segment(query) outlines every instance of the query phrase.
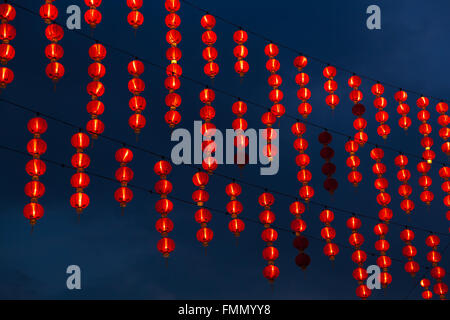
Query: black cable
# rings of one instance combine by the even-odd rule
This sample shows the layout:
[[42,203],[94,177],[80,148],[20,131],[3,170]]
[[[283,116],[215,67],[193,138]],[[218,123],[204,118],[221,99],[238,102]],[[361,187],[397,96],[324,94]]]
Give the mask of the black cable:
[[[297,201],[299,200],[297,196],[249,182],[242,179],[225,175],[216,171],[211,174],[232,182],[236,182],[265,192],[269,192]],[[72,123],[44,113],[36,111],[33,108],[24,106],[1,97],[0,96],[0,101],[2,101],[13,106],[31,113],[38,114],[41,116],[75,129],[79,132],[83,132],[88,133],[85,129]],[[338,213],[370,219],[375,221],[379,221],[379,219],[362,213],[358,213],[350,210],[340,208],[311,199],[309,203],[322,208],[328,208]],[[155,157],[165,159],[169,159],[171,158],[145,148],[140,147],[126,142],[119,139],[101,134],[99,137],[117,144],[121,146],[125,145],[130,148],[143,152]],[[450,237],[450,234],[433,231],[413,225],[409,225],[407,226],[413,230],[419,230],[428,233],[433,233],[444,236]],[[184,164],[187,166],[192,168],[197,171],[206,172],[201,166],[199,166],[192,164]],[[405,224],[390,221],[390,225],[395,225],[403,228]]]
[[[259,108],[267,112],[268,107],[259,103],[249,100],[244,99],[224,90],[216,88],[201,81],[187,76],[183,73],[180,77],[196,84],[202,87],[208,87],[213,90],[224,95],[232,98],[235,100],[240,100],[248,104]],[[100,43],[114,51],[116,51],[135,59],[139,56],[126,50],[98,40],[94,37],[75,29],[70,31],[96,43]],[[304,119],[302,122],[312,127],[322,130],[326,130],[337,135],[347,138],[351,138],[352,136],[337,130],[331,129]],[[423,156],[408,152],[407,152],[385,145],[383,148],[390,151],[403,154],[418,159],[418,161],[423,161]],[[137,58],[146,64],[147,64],[166,72],[166,67],[160,65],[141,57]],[[40,18],[40,15],[32,10],[15,3],[14,5],[23,10]],[[285,113],[284,117],[289,118],[299,123],[299,117]],[[379,144],[369,141],[365,143],[374,147],[378,147]],[[447,165],[447,162],[436,159],[433,161]],[[69,30],[66,25],[54,22],[63,28]]]

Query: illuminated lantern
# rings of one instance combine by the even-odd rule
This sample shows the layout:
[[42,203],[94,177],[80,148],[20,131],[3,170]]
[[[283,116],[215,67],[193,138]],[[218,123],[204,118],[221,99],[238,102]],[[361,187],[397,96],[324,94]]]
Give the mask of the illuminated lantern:
[[431,234],[426,239],[426,245],[432,249],[427,255],[427,260],[431,263],[432,267],[430,272],[431,276],[436,280],[436,284],[433,288],[435,294],[439,296],[441,300],[445,300],[445,296],[448,292],[448,288],[446,284],[442,281],[445,275],[445,269],[437,265],[441,259],[441,254],[437,250],[438,245],[439,247],[440,242],[440,238],[436,235]]
[[239,77],[244,77],[249,70],[249,66],[248,62],[244,60],[248,54],[248,50],[244,45],[248,39],[248,35],[246,31],[240,29],[233,34],[233,39],[237,45],[233,51],[233,53],[237,59],[237,61],[235,64],[235,71],[241,76]]
[[407,131],[411,124],[411,120],[408,116],[410,109],[409,105],[405,103],[408,97],[407,93],[404,91],[400,89],[397,93],[396,91],[394,98],[399,104],[397,108],[397,112],[401,115],[401,117],[398,122],[400,127]]
[[395,163],[399,168],[397,175],[397,179],[402,183],[399,188],[398,191],[399,194],[403,199],[400,206],[403,211],[407,214],[411,213],[415,206],[413,201],[409,199],[412,192],[412,187],[408,184],[409,178],[410,180],[411,175],[410,171],[406,169],[408,162],[408,157],[402,154],[395,158]]
[[70,200],[71,206],[76,209],[78,216],[82,213],[84,209],[86,209],[90,202],[90,200],[87,194],[85,194],[84,189],[88,187],[90,180],[88,175],[84,172],[86,168],[90,165],[90,159],[88,155],[84,153],[84,149],[88,148],[90,141],[89,136],[82,132],[78,132],[72,136],[71,141],[72,146],[76,149],[76,154],[72,158],[72,166],[76,169],[76,173],[72,176],[71,181],[71,185],[77,191],[72,196]]
[[366,286],[365,282],[368,276],[367,271],[363,268],[366,257],[366,253],[360,249],[364,242],[364,236],[358,232],[362,225],[361,220],[355,216],[351,216],[347,221],[346,225],[352,232],[349,238],[349,242],[355,249],[351,259],[357,264],[357,268],[353,271],[353,276],[358,283],[358,286],[356,290],[356,295],[360,298],[364,300],[371,296],[371,290]]
[[212,230],[206,227],[202,227],[202,228],[198,230],[197,235],[197,240],[205,247],[207,247],[212,240],[214,235]]
[[138,11],[143,5],[143,0],[127,0],[127,5],[132,11],[128,14],[127,19],[128,23],[135,29],[136,29],[143,24],[144,20],[144,15],[139,11]]
[[405,271],[409,273],[412,277],[420,270],[419,264],[413,260],[417,253],[417,249],[411,244],[414,239],[415,235],[413,231],[409,229],[405,228],[400,234],[400,237],[403,242],[405,242],[405,246],[403,248],[402,252],[403,254],[408,260],[404,267]]
[[274,196],[270,192],[265,192],[260,195],[258,199],[259,205],[263,207],[264,211],[260,215],[260,220],[263,225],[265,229],[262,233],[262,238],[266,243],[266,247],[263,251],[263,255],[266,260],[268,264],[263,271],[264,277],[268,279],[271,284],[279,275],[279,269],[275,265],[275,261],[278,257],[278,250],[273,246],[273,242],[277,241],[278,236],[276,231],[271,228],[271,224],[275,221],[275,214],[271,210],[271,206],[274,204],[275,200]]
[[432,299],[433,295],[432,291],[430,290],[429,289],[430,284],[431,286],[430,280],[429,280],[425,278],[420,281],[420,283],[421,287],[425,290],[422,293],[422,297],[424,300],[428,300]]
[[[48,126],[46,120],[40,117],[36,117],[29,120],[27,127],[28,131],[33,135],[33,139],[31,139],[27,145],[27,151],[33,156],[33,160],[31,160],[27,163],[26,168],[27,173],[32,177],[32,181],[27,183],[24,190],[26,195],[30,198],[30,203],[25,206],[23,211],[24,215],[29,221],[32,227],[35,225],[38,219],[42,218],[44,211],[43,207],[38,203],[38,199],[42,197],[45,192],[45,185],[39,181],[39,177],[45,173],[46,169],[45,163],[39,157],[46,152],[47,146],[45,141],[41,139],[41,135],[47,131]],[[0,16],[9,16],[5,11],[4,13],[5,6],[0,6]]]
[[161,218],[156,223],[155,228],[161,235],[162,239],[159,240],[157,246],[158,251],[160,251],[164,258],[168,258],[170,254],[175,248],[175,243],[172,239],[168,238],[168,234],[173,230],[174,225],[171,219],[166,216],[173,210],[173,205],[171,201],[167,199],[168,194],[172,192],[172,184],[167,179],[167,175],[171,173],[172,167],[168,161],[162,160],[154,164],[154,172],[159,176],[160,180],[155,184],[154,191],[161,196],[155,207],[157,212],[161,214]]
[[102,1],[103,0],[85,0],[85,3],[89,8],[85,13],[84,17],[86,22],[91,28],[95,28],[102,20],[102,16],[101,12],[96,9],[101,5]]

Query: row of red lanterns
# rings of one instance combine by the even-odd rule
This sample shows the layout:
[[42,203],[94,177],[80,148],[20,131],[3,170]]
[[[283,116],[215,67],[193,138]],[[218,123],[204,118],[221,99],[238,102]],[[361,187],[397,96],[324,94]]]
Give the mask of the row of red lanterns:
[[448,128],[448,124],[450,123],[450,118],[447,114],[448,110],[448,104],[443,102],[439,102],[436,106],[436,110],[439,114],[438,121],[439,125],[442,127],[439,131],[439,136],[443,139],[443,143],[441,147],[442,152],[448,156],[450,155],[450,141],[447,140],[450,136],[450,128]]
[[400,237],[403,242],[405,242],[405,245],[402,250],[402,254],[408,259],[404,266],[405,271],[411,275],[413,278],[420,269],[420,265],[417,262],[413,260],[416,255],[417,255],[417,251],[416,247],[412,245],[412,241],[414,240],[415,236],[414,232],[406,227],[400,234]]
[[414,201],[408,198],[412,195],[412,187],[408,183],[411,177],[411,172],[407,168],[408,163],[409,161],[406,155],[401,154],[395,158],[395,164],[399,167],[399,171],[397,173],[397,178],[401,183],[398,189],[398,193],[403,199],[400,205],[401,209],[408,215],[414,210],[415,206]]
[[58,16],[58,9],[53,3],[54,0],[45,0],[45,4],[41,6],[40,11],[40,15],[44,21],[48,26],[46,27],[45,34],[47,38],[51,43],[46,46],[45,53],[46,56],[50,61],[46,68],[46,73],[49,78],[55,83],[61,79],[64,75],[65,71],[64,66],[58,61],[62,58],[64,54],[64,50],[62,46],[58,42],[62,39],[64,35],[64,31],[62,27],[54,22]]
[[[442,191],[445,193],[445,198],[444,196],[443,202],[447,209],[446,213],[446,217],[450,222],[450,168],[446,166],[443,166],[439,171],[439,173],[440,177],[444,180],[441,186]],[[449,227],[449,231],[450,233],[450,229]]]
[[104,113],[105,107],[103,103],[98,99],[104,95],[105,91],[105,87],[100,79],[104,77],[106,72],[105,66],[101,62],[106,57],[107,51],[104,45],[95,42],[89,49],[89,56],[93,61],[88,68],[88,73],[92,80],[87,86],[87,92],[91,98],[91,100],[87,105],[87,111],[91,116],[91,118],[86,125],[86,129],[91,135],[92,139],[97,139],[98,135],[103,134],[105,126],[103,122],[98,117]]
[[9,43],[14,39],[16,35],[16,31],[14,27],[8,23],[15,19],[16,13],[15,9],[10,3],[4,3],[0,5],[0,39],[2,43],[0,45],[0,61],[3,66],[0,69],[0,89],[3,89],[14,80],[14,73],[10,68],[6,67],[7,63],[11,61],[15,56],[15,48]]
[[331,241],[336,237],[336,231],[332,226],[331,228],[331,223],[334,219],[334,214],[332,210],[325,209],[320,213],[319,217],[320,221],[326,226],[321,230],[321,235],[323,239],[324,239],[326,243],[323,249],[324,254],[331,260],[329,261],[334,261],[336,256],[339,252],[339,246]]
[[166,97],[165,101],[166,105],[169,109],[165,115],[165,120],[169,127],[173,128],[181,122],[181,116],[177,109],[181,104],[182,100],[180,95],[176,91],[181,87],[180,79],[182,72],[182,67],[178,64],[182,56],[182,51],[178,46],[180,43],[182,38],[181,34],[177,29],[181,23],[181,19],[177,13],[180,9],[180,4],[179,0],[165,0],[165,7],[168,13],[165,19],[165,23],[169,30],[166,34],[166,41],[170,46],[166,52],[166,57],[170,62],[166,69],[167,77],[165,81],[165,86],[169,93]]
[[303,136],[306,131],[306,125],[300,122],[296,122],[291,128],[292,133],[298,138],[294,142],[294,149],[299,153],[296,157],[296,164],[300,169],[297,174],[297,178],[301,184],[299,191],[299,195],[307,204],[314,195],[314,190],[312,186],[308,185],[312,178],[311,172],[306,168],[310,163],[310,158],[306,152],[308,148],[308,142]]
[[89,196],[85,193],[85,189],[89,186],[90,182],[89,175],[84,172],[89,167],[90,163],[90,157],[83,151],[90,146],[90,139],[88,135],[82,132],[78,132],[72,136],[71,141],[72,146],[76,149],[76,153],[72,156],[71,161],[72,166],[76,169],[76,173],[72,176],[71,180],[71,184],[76,192],[71,196],[70,201],[71,206],[76,210],[79,217],[85,208],[86,209],[89,206],[90,200]]
[[132,11],[128,14],[127,19],[128,23],[135,29],[137,29],[143,24],[144,20],[144,15],[139,11],[138,11],[143,5],[143,0],[127,0],[127,5],[130,9]]
[[241,76],[239,77],[244,77],[249,70],[249,66],[248,61],[244,60],[248,55],[248,48],[244,45],[248,39],[248,35],[246,31],[239,29],[233,34],[233,39],[237,45],[234,49],[233,53],[237,59],[237,61],[234,68],[236,72]]
[[134,131],[137,136],[146,125],[146,119],[142,113],[145,110],[147,102],[145,98],[141,96],[142,93],[145,89],[145,83],[140,77],[143,73],[145,68],[143,63],[139,60],[135,59],[128,64],[128,70],[129,74],[133,77],[128,83],[128,89],[133,95],[129,102],[129,106],[134,113],[129,119],[128,124]]
[[241,233],[245,228],[245,223],[237,217],[243,212],[243,206],[241,202],[236,199],[242,192],[242,188],[237,182],[232,182],[226,186],[225,192],[230,199],[226,207],[228,213],[231,217],[232,220],[229,223],[228,227],[230,231],[236,236],[234,237],[239,237]]
[[358,286],[356,290],[356,294],[359,298],[363,299],[367,299],[371,294],[371,290],[366,286],[365,282],[368,277],[367,269],[364,268],[364,264],[367,258],[367,255],[365,251],[360,248],[364,242],[364,236],[357,231],[361,228],[362,224],[361,220],[354,215],[347,220],[346,225],[352,232],[349,238],[349,242],[352,247],[354,247],[354,251],[352,254],[352,261],[358,266],[354,270],[352,274],[355,279],[358,283]]
[[30,202],[24,208],[23,212],[25,217],[29,220],[31,225],[34,226],[38,220],[44,215],[44,209],[42,205],[38,203],[38,199],[44,195],[45,191],[45,187],[43,183],[39,181],[39,177],[45,173],[46,169],[46,164],[39,158],[47,151],[47,144],[40,136],[47,131],[48,126],[46,120],[40,117],[36,117],[29,120],[27,127],[28,131],[33,135],[33,139],[30,140],[27,145],[27,152],[34,158],[27,163],[26,168],[27,173],[32,177],[32,181],[28,182],[25,187],[25,194],[30,198]]
[[393,211],[387,207],[391,201],[391,196],[385,191],[388,187],[388,180],[382,176],[386,173],[386,166],[381,162],[384,157],[384,151],[380,148],[373,148],[370,154],[371,158],[375,161],[372,170],[377,177],[375,181],[375,188],[380,192],[377,196],[377,202],[382,208],[379,212],[379,218],[382,222],[377,224],[374,228],[375,235],[379,237],[375,244],[375,249],[379,252],[379,256],[377,260],[377,265],[383,270],[380,274],[380,282],[384,289],[392,282],[392,277],[388,270],[392,262],[390,258],[386,253],[390,247],[389,241],[385,237],[389,230],[388,225],[393,216]]
[[168,234],[173,231],[174,225],[172,220],[167,216],[173,209],[173,204],[171,200],[167,199],[168,194],[172,193],[172,183],[166,178],[172,170],[171,164],[165,160],[161,160],[156,163],[154,167],[154,171],[161,179],[156,183],[154,188],[156,193],[160,195],[160,198],[155,205],[156,211],[162,216],[157,221],[155,226],[156,230],[160,233],[162,238],[158,241],[157,246],[158,251],[162,254],[164,258],[168,258],[171,252],[173,252],[175,248],[175,241],[168,237]]
[[378,135],[384,139],[388,139],[387,138],[391,132],[390,126],[386,123],[389,118],[389,114],[384,110],[387,105],[387,99],[381,95],[383,95],[385,90],[383,85],[378,82],[372,86],[371,91],[375,98],[373,103],[377,111],[375,118],[379,125],[377,129]]
[[115,175],[116,180],[122,185],[116,190],[114,194],[115,199],[119,204],[123,211],[126,206],[133,198],[133,194],[132,190],[128,187],[128,183],[133,179],[134,173],[131,168],[128,167],[128,165],[133,159],[133,152],[129,149],[124,147],[117,150],[115,156],[116,161],[120,164],[120,167],[116,170]]
[[431,250],[427,255],[427,260],[431,263],[432,267],[430,271],[430,274],[433,279],[435,279],[436,283],[433,287],[433,292],[441,298],[439,299],[445,300],[445,296],[448,292],[448,287],[442,280],[445,276],[446,272],[444,268],[438,265],[442,258],[441,254],[437,250],[438,245],[439,247],[440,242],[440,238],[436,235],[429,235],[426,239],[426,244]]
[[322,167],[322,173],[327,177],[323,184],[325,190],[327,190],[331,195],[335,192],[338,187],[338,183],[336,179],[332,178],[333,175],[336,171],[336,167],[331,161],[335,154],[333,149],[329,146],[332,141],[332,135],[327,131],[323,131],[325,132],[320,133],[318,138],[319,142],[323,145],[320,155],[326,162]]
[[335,67],[331,66],[328,65],[328,66],[324,68],[323,72],[324,78],[328,79],[324,84],[324,88],[328,95],[325,100],[325,101],[329,107],[333,110],[334,110],[337,105],[338,105],[340,101],[339,96],[334,92],[336,92],[338,88],[338,84],[334,79],[337,74],[337,71]]
[[263,270],[263,276],[268,279],[270,283],[273,283],[280,273],[279,268],[275,264],[275,260],[277,260],[279,256],[279,253],[277,248],[272,245],[278,239],[278,232],[270,226],[275,222],[275,214],[271,211],[271,207],[274,203],[275,199],[271,193],[265,192],[260,195],[258,200],[260,205],[265,209],[261,212],[259,216],[260,221],[264,226],[264,230],[262,233],[262,238],[265,243],[266,241],[266,246],[263,251],[263,257],[267,262],[267,266]]
[[201,19],[201,23],[202,27],[206,30],[202,35],[202,41],[206,46],[202,53],[203,58],[206,62],[204,68],[204,72],[210,79],[214,79],[219,72],[219,65],[214,61],[217,59],[218,53],[217,49],[214,46],[217,40],[217,34],[212,30],[216,23],[216,19],[211,14],[205,14]]
[[294,60],[294,65],[298,72],[295,78],[295,82],[299,85],[300,88],[297,92],[297,97],[301,102],[298,107],[298,113],[305,119],[311,114],[312,110],[312,106],[308,101],[311,97],[311,91],[306,87],[310,80],[309,76],[303,69],[307,66],[308,62],[307,58],[304,56],[297,56]]
[[89,8],[85,13],[84,17],[87,24],[93,29],[102,21],[102,16],[101,12],[97,9],[101,4],[103,0],[85,0],[85,4]]

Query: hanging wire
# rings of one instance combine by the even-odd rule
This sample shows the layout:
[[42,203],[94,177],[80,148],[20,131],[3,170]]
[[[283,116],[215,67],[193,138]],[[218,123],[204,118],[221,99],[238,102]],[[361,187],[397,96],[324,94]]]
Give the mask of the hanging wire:
[[[178,77],[180,77],[198,85],[204,88],[209,88],[217,92],[234,99],[235,100],[240,100],[250,105],[252,105],[266,111],[268,107],[257,102],[247,99],[243,99],[228,91],[211,86],[204,82],[188,76],[184,73]],[[96,43],[100,43],[112,50],[133,58],[137,56],[136,54],[122,48],[103,42],[92,36],[84,33],[76,29],[74,30],[70,30],[71,33],[77,34]],[[326,130],[337,135],[347,138],[351,138],[351,135],[331,128],[327,128],[319,124],[306,120],[302,120],[302,122],[312,127],[322,130]],[[422,161],[424,160],[422,156],[394,148],[384,144],[383,148],[396,153],[402,152],[404,154]],[[140,60],[146,64],[166,72],[166,67],[163,66],[141,57]],[[27,12],[35,16],[40,17],[39,13],[32,10],[19,4],[14,4],[14,6]],[[297,122],[299,117],[287,113],[285,113],[284,117],[289,118]],[[378,144],[369,140],[365,143],[374,147]],[[447,165],[446,161],[435,159],[435,163],[440,163]],[[65,24],[53,23],[60,25],[63,29],[69,30]],[[446,101],[441,99],[440,101]]]

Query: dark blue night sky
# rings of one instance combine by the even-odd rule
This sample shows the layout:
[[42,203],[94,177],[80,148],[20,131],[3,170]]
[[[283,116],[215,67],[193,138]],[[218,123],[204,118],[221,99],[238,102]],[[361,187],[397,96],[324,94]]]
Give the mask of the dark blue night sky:
[[[215,212],[210,226],[216,234],[206,254],[194,236],[199,227],[194,218],[195,207],[177,202],[171,216],[176,226],[171,236],[177,243],[167,267],[155,246],[161,235],[153,227],[159,216],[153,208],[157,198],[137,190],[123,217],[113,194],[119,185],[93,177],[87,191],[92,201],[78,225],[76,214],[69,204],[72,171],[50,165],[41,180],[46,185],[46,194],[40,201],[46,212],[32,233],[21,211],[28,200],[22,189],[29,178],[24,169],[28,157],[1,150],[3,181],[0,186],[3,209],[0,218],[0,299],[354,299],[357,284],[352,275],[351,249],[343,246],[333,265],[322,253],[324,242],[311,238],[307,252],[313,261],[305,273],[293,263],[297,252],[292,245],[293,235],[281,231],[275,246],[281,251],[277,264],[281,272],[273,291],[261,274],[265,264],[261,254],[265,245],[260,236],[263,225],[247,223],[237,245],[228,228],[229,217]],[[218,1],[194,0],[198,5],[252,30],[265,34],[268,38],[359,73],[431,96],[448,98],[450,4],[446,1],[344,1],[238,0]],[[55,90],[44,71],[48,61],[43,52],[48,42],[44,35],[45,24],[40,18],[18,9],[14,23],[18,36],[11,42],[16,50],[16,58],[8,65],[15,73],[15,81],[2,93],[2,97],[83,126],[90,117],[86,111],[89,56],[88,49],[93,42],[67,30],[62,41],[66,74]],[[264,41],[251,35],[248,40],[250,72],[241,82],[234,71],[233,40],[234,27],[218,21],[217,26],[220,73],[213,83],[203,74],[201,12],[183,3],[180,11],[183,57],[180,63],[187,76],[269,107]],[[104,18],[93,34],[97,39],[129,51],[156,64],[167,66],[164,16],[164,1],[146,0],[142,10],[146,21],[136,34],[125,20],[129,10],[125,1],[104,0],[100,8]],[[325,178],[321,171],[320,144],[316,141],[320,130],[308,126],[309,153],[317,201],[375,217],[379,214],[369,144],[359,151],[363,181],[356,191],[347,181],[345,137],[335,135],[331,145],[335,151],[339,189],[332,197],[321,187]],[[107,72],[104,81],[106,92],[102,99],[107,108],[101,119],[106,123],[105,134],[135,144],[135,135],[126,122],[130,115],[127,64],[132,58],[110,49],[104,62]],[[394,152],[386,151],[387,175],[395,223],[418,225],[425,229],[448,233],[437,160],[431,171],[435,200],[429,209],[420,202],[416,159],[410,158],[411,182],[416,209],[409,221],[400,209]],[[147,86],[144,95],[150,102],[145,112],[148,122],[136,144],[158,153],[170,155],[170,131],[163,119],[165,111],[164,71],[148,65],[142,78]],[[299,188],[290,119],[281,119],[280,172],[275,176],[260,176],[257,165],[241,170],[234,166],[220,167],[218,172],[295,195]],[[338,71],[340,104],[333,114],[326,105],[321,64],[311,61],[306,70],[311,78],[313,112],[310,121],[350,134],[354,133],[347,81],[350,74]],[[421,155],[415,94],[408,97],[413,123],[407,135],[398,127],[393,88],[386,88],[392,133],[387,143],[377,136],[371,82],[363,79],[362,89],[367,112],[369,141]],[[413,279],[402,269],[406,259],[401,254],[400,227],[391,224],[387,239],[391,242],[390,257],[403,260],[392,264],[393,282],[386,291],[372,292],[373,299],[420,299],[421,288],[417,288],[408,296],[427,266],[425,238],[429,233],[417,231],[415,242],[422,271]],[[3,119],[0,129],[3,144],[24,151],[31,136],[26,129],[27,122],[33,115],[0,102]],[[42,137],[49,143],[46,158],[69,164],[74,150],[69,142],[74,130],[49,120],[49,129]],[[113,178],[118,165],[113,156],[120,146],[100,138],[88,152],[92,160],[90,170]],[[297,115],[294,53],[281,49],[279,56],[287,113]],[[182,78],[182,127],[191,130],[202,106],[198,96],[203,87]],[[133,183],[151,189],[157,180],[152,167],[159,159],[137,150],[131,166],[135,173]],[[174,183],[174,196],[189,200],[194,187],[191,182],[194,168],[182,166],[174,168],[168,179]],[[217,93],[214,105],[218,114],[214,122],[221,129],[231,128],[233,99]],[[224,208],[229,199],[225,193],[226,179],[212,175],[208,189],[211,207]],[[262,190],[246,187],[241,198],[245,217],[257,219],[261,208],[256,201]],[[277,215],[276,225],[288,228],[292,217],[288,210],[291,199],[277,195],[273,210]],[[320,238],[321,223],[318,217],[322,207],[311,205],[303,217],[308,224],[307,234]],[[382,9],[382,30],[371,31],[366,28],[366,8],[374,3]],[[66,289],[66,267],[75,264],[82,269],[82,291]],[[347,245],[350,232],[345,225],[348,215],[336,211],[333,225],[337,231],[336,243]],[[373,229],[376,220],[363,218],[364,250],[375,253]],[[437,118],[433,100],[429,108],[438,160],[447,161],[440,149]],[[250,128],[261,128],[261,109],[250,105],[246,117]],[[85,11],[84,1],[56,0],[60,12],[59,23],[65,22],[67,5],[78,4]],[[16,2],[37,12],[44,1],[21,0]],[[450,238],[443,236],[439,250],[444,250]],[[449,260],[444,253],[441,265],[449,270]],[[83,22],[81,32],[90,33],[90,28]],[[375,264],[376,257],[369,256],[367,264]]]

